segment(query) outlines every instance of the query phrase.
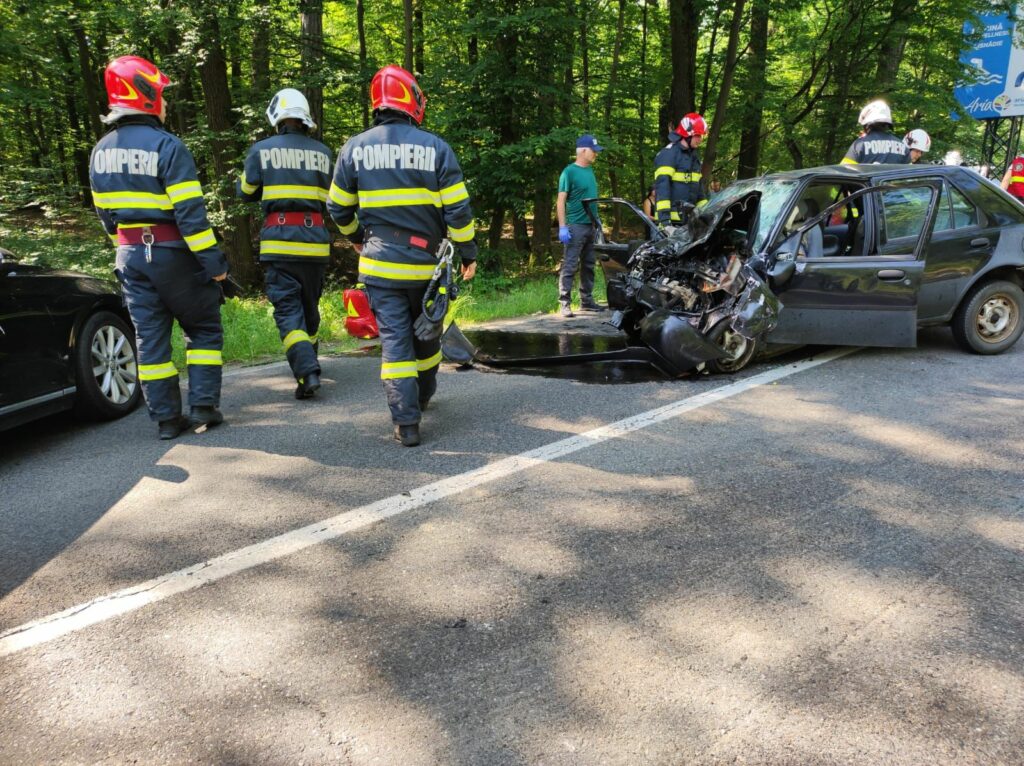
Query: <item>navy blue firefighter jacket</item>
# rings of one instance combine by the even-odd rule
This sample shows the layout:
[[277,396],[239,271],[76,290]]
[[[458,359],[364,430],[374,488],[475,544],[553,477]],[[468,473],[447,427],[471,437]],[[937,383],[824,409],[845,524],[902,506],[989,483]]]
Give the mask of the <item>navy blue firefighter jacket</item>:
[[328,258],[330,253],[330,236],[326,225],[306,225],[306,220],[298,224],[277,224],[273,214],[288,213],[317,213],[326,217],[326,203],[331,177],[331,152],[325,145],[309,136],[300,128],[286,126],[277,134],[256,143],[248,152],[243,171],[236,185],[238,196],[247,201],[260,201],[264,222],[261,232],[260,261],[308,261]]
[[158,242],[158,246],[191,251],[209,278],[218,276],[228,271],[228,264],[219,247],[208,219],[194,159],[182,141],[164,129],[158,118],[147,115],[131,115],[118,120],[94,147],[90,160],[90,182],[94,204],[105,230],[116,246],[118,228],[140,228],[147,224],[176,224],[182,239]]
[[655,157],[655,168],[656,218],[661,225],[680,222],[681,218],[680,212],[682,203],[698,204],[706,199],[701,170],[701,161],[696,150],[684,148],[679,134],[673,131],[669,133],[669,142]]

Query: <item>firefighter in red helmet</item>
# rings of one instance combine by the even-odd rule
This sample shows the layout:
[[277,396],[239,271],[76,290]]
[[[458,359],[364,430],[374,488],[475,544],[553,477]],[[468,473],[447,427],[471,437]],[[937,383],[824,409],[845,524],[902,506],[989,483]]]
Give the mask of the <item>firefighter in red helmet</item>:
[[[152,420],[157,421],[160,439],[173,439],[190,425],[213,426],[223,421],[219,408],[222,361],[221,291],[217,283],[227,277],[227,263],[208,220],[195,162],[183,142],[162,127],[167,112],[162,90],[171,82],[153,63],[134,55],[112,60],[104,73],[110,113],[103,119],[111,128],[94,147],[90,160],[90,180],[95,208],[117,251],[115,268],[136,333],[139,355],[138,375]],[[185,333],[190,411],[189,418],[183,416],[178,370],[172,360],[171,333],[175,319]]]
[[420,444],[419,424],[423,412],[435,391],[441,354],[439,337],[413,329],[422,312],[423,298],[437,263],[436,253],[443,238],[453,242],[461,258],[463,280],[473,278],[476,257],[475,224],[462,172],[451,148],[439,137],[420,128],[427,100],[413,74],[393,64],[378,71],[372,80],[370,94],[374,118],[371,128],[351,138],[340,151],[329,193],[328,212],[360,251],[359,280],[365,284],[380,335],[382,351],[381,378],[393,421],[395,438],[407,447]]
[[669,142],[655,157],[655,183],[656,199],[655,208],[658,222],[664,227],[674,227],[684,223],[685,207],[705,204],[707,196],[702,178],[702,167],[700,158],[696,150],[707,133],[707,125],[702,115],[692,112],[685,115],[669,134]]

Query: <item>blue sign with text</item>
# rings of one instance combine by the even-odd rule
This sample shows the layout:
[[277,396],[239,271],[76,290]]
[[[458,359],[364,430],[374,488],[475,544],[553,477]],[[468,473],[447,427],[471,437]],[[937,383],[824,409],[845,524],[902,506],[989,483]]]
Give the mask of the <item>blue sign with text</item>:
[[989,119],[1024,115],[1024,51],[1015,45],[1016,14],[981,14],[977,26],[969,20],[964,26],[965,37],[981,29],[981,39],[961,54],[961,61],[974,76],[974,84],[957,86],[953,94],[963,108],[964,112],[977,119]]

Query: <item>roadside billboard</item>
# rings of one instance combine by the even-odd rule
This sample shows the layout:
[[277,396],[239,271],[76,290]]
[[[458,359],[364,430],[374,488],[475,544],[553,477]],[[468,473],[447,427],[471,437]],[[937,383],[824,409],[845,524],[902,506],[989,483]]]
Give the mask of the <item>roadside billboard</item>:
[[[971,85],[964,84],[955,88],[954,95],[965,113],[977,119],[1024,116],[1024,50],[1019,45],[1017,34],[1018,19],[1016,13],[1009,14],[980,14],[977,24],[968,20],[964,25],[965,38],[981,30],[981,38],[961,54],[961,62],[976,74],[976,81]],[[1024,32],[1024,20],[1020,20],[1021,31]]]

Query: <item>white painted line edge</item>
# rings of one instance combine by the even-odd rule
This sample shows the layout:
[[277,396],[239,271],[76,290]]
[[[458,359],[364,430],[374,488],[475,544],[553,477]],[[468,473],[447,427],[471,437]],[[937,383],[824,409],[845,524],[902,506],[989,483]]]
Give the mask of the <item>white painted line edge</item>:
[[407,493],[394,495],[202,562],[94,599],[0,633],[0,657],[27,649],[181,593],[189,591],[405,512],[625,435],[826,363],[855,352],[859,348],[840,348],[821,355],[764,371],[755,375],[523,453],[498,460],[490,464],[416,488]]

